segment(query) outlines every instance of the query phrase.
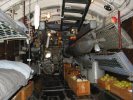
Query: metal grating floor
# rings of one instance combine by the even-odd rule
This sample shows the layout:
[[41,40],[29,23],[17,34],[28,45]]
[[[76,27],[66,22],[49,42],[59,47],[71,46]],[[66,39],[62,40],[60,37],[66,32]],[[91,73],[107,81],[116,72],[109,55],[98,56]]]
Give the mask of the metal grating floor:
[[77,97],[74,93],[68,86],[66,82],[61,78],[59,77],[61,76],[40,76],[35,83],[35,92],[34,96],[35,95],[37,99],[34,100],[95,100],[97,99],[93,99],[89,96]]
[[34,83],[35,88],[32,98],[28,100],[122,100],[118,98],[117,98],[113,95],[106,91],[103,91],[92,85],[91,88],[91,95],[87,96],[77,97],[74,93],[68,86],[66,82],[61,78],[61,74],[60,76],[56,76],[50,75],[52,76],[40,75],[42,76],[37,76],[35,80],[34,78],[35,83],[35,85]]

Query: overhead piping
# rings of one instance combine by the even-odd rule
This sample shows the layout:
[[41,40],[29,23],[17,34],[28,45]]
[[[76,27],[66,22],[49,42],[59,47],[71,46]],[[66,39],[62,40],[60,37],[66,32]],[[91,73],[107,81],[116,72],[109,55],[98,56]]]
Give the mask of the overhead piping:
[[122,47],[122,40],[121,27],[121,20],[120,15],[120,11],[118,11],[118,28],[119,40],[119,49],[123,48]]

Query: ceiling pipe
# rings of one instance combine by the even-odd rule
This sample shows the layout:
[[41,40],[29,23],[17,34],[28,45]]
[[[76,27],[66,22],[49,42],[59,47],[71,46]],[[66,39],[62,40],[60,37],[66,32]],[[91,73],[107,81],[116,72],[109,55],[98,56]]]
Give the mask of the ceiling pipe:
[[25,14],[25,0],[23,3],[23,22],[26,26],[26,22],[24,21],[26,21]]

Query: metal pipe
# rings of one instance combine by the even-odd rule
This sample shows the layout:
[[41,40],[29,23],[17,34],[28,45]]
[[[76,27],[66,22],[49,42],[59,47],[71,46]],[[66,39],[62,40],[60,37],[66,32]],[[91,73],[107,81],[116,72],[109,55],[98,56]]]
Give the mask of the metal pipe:
[[120,15],[120,11],[118,11],[118,28],[119,40],[119,49],[123,48],[122,47],[122,40],[121,27],[121,20]]
[[46,48],[50,47],[49,46],[50,38],[49,36],[47,37]]

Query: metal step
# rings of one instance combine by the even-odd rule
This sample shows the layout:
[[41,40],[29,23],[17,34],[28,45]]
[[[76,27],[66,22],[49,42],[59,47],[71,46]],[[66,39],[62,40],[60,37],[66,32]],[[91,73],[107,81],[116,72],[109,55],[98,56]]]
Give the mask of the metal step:
[[64,11],[64,12],[77,13],[83,14],[84,13],[84,9],[69,9],[65,8]]
[[82,18],[81,17],[69,16],[64,16],[63,20],[81,20]]
[[65,0],[66,3],[75,3],[86,4],[90,1],[88,0]]
[[[60,30],[62,30],[62,26],[64,25],[63,21],[66,20],[72,20],[77,21],[74,26],[78,26],[78,31],[79,31],[82,25],[86,15],[88,11],[89,7],[91,3],[91,0],[63,0],[62,7],[62,11],[61,15],[62,17],[61,21]],[[85,8],[83,9],[75,8],[77,7],[69,8],[65,7],[66,3],[76,3],[80,5],[81,4],[85,4]],[[81,16],[80,17],[76,17],[71,15],[69,16],[70,15],[65,16],[67,15],[63,15],[66,13],[70,13],[74,15],[74,13],[81,14]]]

